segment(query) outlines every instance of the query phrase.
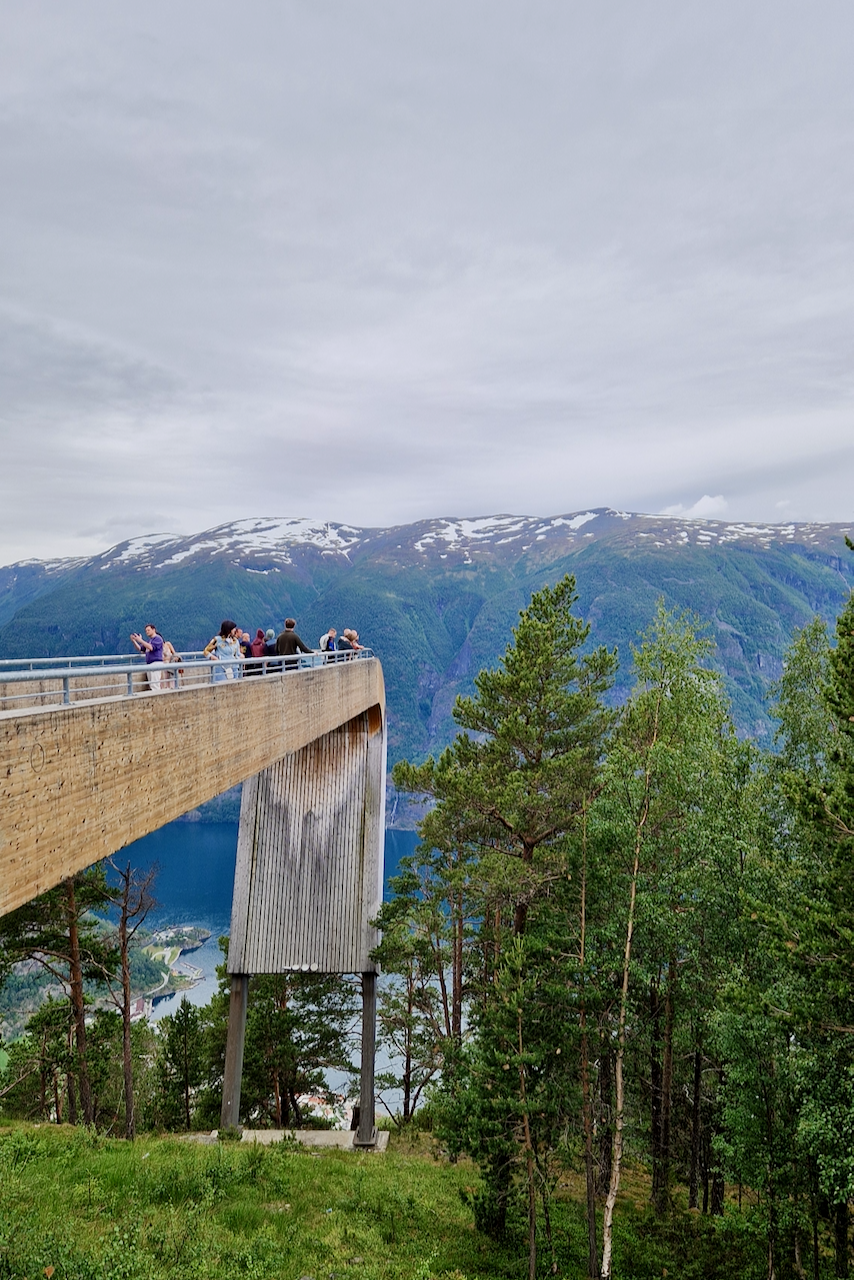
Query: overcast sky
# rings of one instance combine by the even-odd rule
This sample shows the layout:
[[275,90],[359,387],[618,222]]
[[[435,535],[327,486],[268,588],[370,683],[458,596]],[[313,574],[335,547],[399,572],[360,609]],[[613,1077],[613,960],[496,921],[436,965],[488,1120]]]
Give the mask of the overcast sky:
[[87,0],[0,0],[0,560],[94,552],[137,532],[193,532],[232,519],[269,513],[379,526],[441,515],[552,514],[605,506],[765,521],[851,519],[854,484],[854,6],[823,1],[703,0],[410,3],[354,0],[185,0],[136,6]]

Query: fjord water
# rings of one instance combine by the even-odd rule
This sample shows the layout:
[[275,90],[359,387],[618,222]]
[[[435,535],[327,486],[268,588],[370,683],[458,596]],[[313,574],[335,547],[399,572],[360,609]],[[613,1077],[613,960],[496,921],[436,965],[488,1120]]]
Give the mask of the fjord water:
[[[131,864],[142,871],[157,863],[158,870],[153,889],[158,904],[146,924],[157,929],[171,925],[197,925],[210,931],[212,937],[198,950],[187,957],[191,963],[203,971],[205,977],[187,994],[192,1003],[202,1005],[208,1002],[216,987],[215,966],[223,960],[217,940],[229,930],[238,828],[236,823],[208,823],[175,821],[128,846],[115,858],[119,865]],[[384,896],[389,897],[388,880],[396,874],[401,857],[413,853],[418,837],[413,831],[386,830],[385,835],[385,879]],[[172,997],[157,1003],[155,1017],[173,1012],[180,997]]]

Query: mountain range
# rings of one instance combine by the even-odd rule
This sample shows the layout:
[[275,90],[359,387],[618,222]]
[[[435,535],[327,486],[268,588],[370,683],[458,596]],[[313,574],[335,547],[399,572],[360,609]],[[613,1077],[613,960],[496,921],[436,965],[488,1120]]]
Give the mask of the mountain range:
[[502,515],[471,519],[433,519],[391,528],[363,528],[291,518],[242,519],[187,538],[158,533],[134,538],[91,558],[20,562],[0,569],[0,657],[130,652],[129,634],[151,619],[179,650],[201,649],[225,617],[233,617],[246,629],[276,627],[291,613],[305,642],[313,646],[328,626],[353,626],[382,659],[388,692],[390,758],[418,758],[440,749],[453,737],[452,705],[457,694],[470,691],[477,670],[495,663],[510,639],[510,630],[533,591],[569,572],[576,576],[581,615],[591,624],[590,644],[617,645],[621,659],[614,697],[622,698],[632,682],[631,646],[650,622],[658,599],[696,614],[715,643],[714,663],[723,674],[740,731],[761,738],[769,733],[766,689],[782,670],[782,658],[794,632],[816,613],[832,621],[854,583],[854,558],[844,544],[854,525],[806,523],[769,525],[677,518],[599,509],[546,518]]

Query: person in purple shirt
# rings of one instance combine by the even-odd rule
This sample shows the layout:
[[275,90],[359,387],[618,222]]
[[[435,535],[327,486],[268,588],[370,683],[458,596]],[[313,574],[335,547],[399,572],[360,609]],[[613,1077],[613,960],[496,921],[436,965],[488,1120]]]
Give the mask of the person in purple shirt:
[[156,692],[160,692],[162,673],[159,664],[163,663],[163,648],[164,642],[153,623],[148,623],[145,627],[145,637],[137,633],[131,633],[130,638],[138,652],[145,652],[145,659],[147,666],[148,685],[150,690]]

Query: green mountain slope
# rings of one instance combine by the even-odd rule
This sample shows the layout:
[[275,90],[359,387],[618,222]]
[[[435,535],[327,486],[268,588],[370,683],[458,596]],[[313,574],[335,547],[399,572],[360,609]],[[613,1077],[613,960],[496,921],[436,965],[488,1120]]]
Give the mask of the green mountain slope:
[[577,575],[581,611],[591,624],[591,643],[619,647],[621,665],[615,697],[621,697],[631,680],[631,645],[650,621],[657,600],[697,613],[717,643],[716,662],[726,678],[739,728],[757,736],[769,731],[764,697],[795,629],[817,614],[834,618],[854,580],[854,558],[845,549],[846,525],[755,526],[636,516],[604,510],[542,520],[526,517],[497,517],[476,521],[428,521],[386,530],[310,525],[303,521],[244,521],[186,539],[164,537],[133,540],[89,561],[12,566],[0,572],[0,657],[130,652],[128,635],[150,619],[182,650],[201,648],[225,617],[234,617],[246,630],[280,625],[285,614],[295,615],[302,638],[312,646],[329,625],[354,626],[382,659],[388,692],[391,759],[439,750],[454,734],[451,710],[456,694],[469,691],[476,671],[497,661],[519,612],[534,590],[568,572]]

